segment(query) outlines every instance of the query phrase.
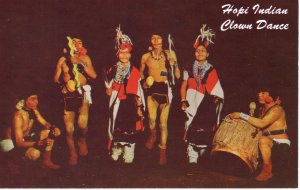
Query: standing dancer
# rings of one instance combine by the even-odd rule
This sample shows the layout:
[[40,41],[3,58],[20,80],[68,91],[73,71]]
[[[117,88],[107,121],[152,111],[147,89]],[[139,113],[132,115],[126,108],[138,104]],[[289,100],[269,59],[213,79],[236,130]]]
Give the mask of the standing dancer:
[[[161,135],[159,147],[160,153],[159,165],[165,165],[167,162],[167,158],[166,153],[167,145],[168,129],[167,124],[172,98],[171,85],[174,85],[175,79],[180,79],[180,71],[178,66],[175,52],[169,46],[169,50],[163,50],[163,40],[161,34],[154,33],[151,36],[151,50],[147,53],[142,56],[141,63],[140,72],[143,79],[147,78],[146,83],[143,86],[148,89],[147,105],[149,121],[150,134],[147,141],[145,145],[147,149],[152,149],[156,140],[156,132],[157,134],[156,126],[157,112],[160,112],[159,119],[159,124]],[[144,74],[146,67],[148,70],[147,76],[146,78]],[[169,36],[169,43],[171,43],[171,40]]]
[[188,143],[187,151],[188,163],[197,163],[199,156],[202,156],[207,148],[212,142],[214,127],[219,124],[220,114],[223,105],[224,95],[216,70],[212,64],[208,63],[207,59],[209,55],[209,48],[212,43],[212,39],[215,35],[211,29],[205,29],[206,25],[203,25],[197,38],[194,44],[195,52],[195,60],[191,68],[184,71],[182,84],[181,85],[181,108],[186,114],[188,119],[185,123],[185,129],[184,140]]
[[139,70],[131,64],[130,59],[131,57],[132,43],[129,37],[121,32],[120,25],[116,30],[117,34],[116,37],[116,45],[118,62],[107,70],[105,82],[107,95],[110,96],[109,107],[109,125],[108,132],[109,140],[108,149],[111,150],[111,157],[113,161],[117,161],[122,154],[124,163],[132,163],[134,159],[134,155],[137,133],[143,129],[143,115],[145,102],[142,87],[141,89],[140,80],[141,80]]
[[[54,78],[54,82],[60,85],[62,94],[63,94],[65,107],[64,108],[64,121],[66,129],[66,138],[69,149],[69,165],[77,165],[78,157],[75,145],[73,136],[75,128],[75,115],[78,114],[78,125],[79,133],[77,143],[79,150],[79,156],[86,156],[88,153],[88,149],[86,141],[86,137],[88,130],[88,126],[89,108],[92,103],[91,94],[91,87],[88,83],[90,79],[95,79],[97,75],[94,69],[90,58],[87,54],[87,50],[85,49],[81,40],[76,38],[71,39],[68,35],[68,43],[69,51],[64,50],[66,54],[59,59],[57,64]],[[63,80],[61,81],[59,80],[62,75]]]

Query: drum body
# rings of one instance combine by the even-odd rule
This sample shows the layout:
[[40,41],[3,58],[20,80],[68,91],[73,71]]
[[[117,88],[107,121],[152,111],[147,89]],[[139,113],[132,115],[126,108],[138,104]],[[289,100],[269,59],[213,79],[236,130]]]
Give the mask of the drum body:
[[237,156],[245,162],[249,168],[252,173],[256,170],[258,163],[258,158],[259,154],[258,149],[258,141],[261,135],[259,132],[256,136],[252,138],[252,135],[257,129],[245,121],[239,119],[237,120],[232,120],[226,117],[216,132],[213,140],[212,149],[212,154],[219,152],[225,152],[233,154]]

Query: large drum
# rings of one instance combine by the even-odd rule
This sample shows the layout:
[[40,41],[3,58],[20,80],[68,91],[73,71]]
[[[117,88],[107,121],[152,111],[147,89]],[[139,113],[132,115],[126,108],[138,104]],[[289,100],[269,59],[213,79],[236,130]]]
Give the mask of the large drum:
[[236,120],[232,120],[227,116],[221,124],[219,128],[216,132],[213,140],[212,149],[212,154],[219,152],[225,152],[233,154],[237,156],[245,162],[249,168],[251,172],[255,171],[258,165],[258,140],[262,134],[259,133],[254,137],[251,135],[256,132],[256,128],[251,125],[245,121],[240,119]]

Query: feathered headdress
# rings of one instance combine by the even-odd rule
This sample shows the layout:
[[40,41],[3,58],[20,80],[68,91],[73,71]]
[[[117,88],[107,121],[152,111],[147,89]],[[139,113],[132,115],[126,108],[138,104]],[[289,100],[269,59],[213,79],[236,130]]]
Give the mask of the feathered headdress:
[[123,33],[120,28],[120,24],[119,27],[116,28],[116,36],[115,41],[116,39],[115,49],[119,51],[121,49],[125,49],[127,48],[130,52],[132,49],[132,47],[133,45],[130,38],[128,38],[130,37],[124,34]]
[[206,28],[206,24],[204,24],[200,30],[200,35],[198,35],[195,41],[194,46],[195,50],[199,45],[203,45],[206,49],[208,47],[211,42],[213,44],[212,38],[215,37],[215,33],[214,33],[211,28],[210,30],[209,28],[205,29]]

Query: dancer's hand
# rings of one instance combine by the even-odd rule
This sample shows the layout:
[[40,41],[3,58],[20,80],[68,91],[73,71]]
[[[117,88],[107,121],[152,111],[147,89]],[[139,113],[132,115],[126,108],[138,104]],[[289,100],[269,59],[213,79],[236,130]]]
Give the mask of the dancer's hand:
[[230,119],[239,119],[240,117],[240,112],[234,112],[229,115]]
[[170,65],[172,66],[176,64],[176,60],[174,58],[170,58],[169,61]]
[[111,96],[112,92],[112,88],[106,88],[106,94],[109,96]]
[[54,127],[54,133],[55,137],[58,136],[62,135],[61,134],[61,130],[60,129],[56,127],[55,129]]
[[185,101],[181,101],[181,108],[184,112],[186,109],[187,107],[188,109],[189,105],[189,104],[187,100],[183,100]]

